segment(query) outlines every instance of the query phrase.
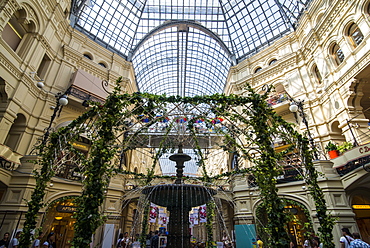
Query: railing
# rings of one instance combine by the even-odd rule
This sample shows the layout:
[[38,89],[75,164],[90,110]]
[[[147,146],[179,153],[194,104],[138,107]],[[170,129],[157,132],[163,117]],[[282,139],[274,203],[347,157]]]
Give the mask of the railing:
[[339,167],[336,168],[337,172],[340,176],[343,176],[360,167],[364,167],[366,164],[370,163],[370,156],[366,156],[349,162],[343,166]]
[[63,164],[58,170],[55,175],[57,177],[71,180],[76,181],[81,181],[82,179],[82,174],[79,169],[78,166],[71,164]]
[[12,171],[17,169],[18,167],[20,165],[13,162],[8,161],[3,158],[0,157],[0,167],[7,170]]
[[277,179],[277,183],[286,183],[288,182],[299,181],[303,179],[299,176],[302,174],[302,170],[301,167],[285,166],[284,168],[283,175],[278,176]]

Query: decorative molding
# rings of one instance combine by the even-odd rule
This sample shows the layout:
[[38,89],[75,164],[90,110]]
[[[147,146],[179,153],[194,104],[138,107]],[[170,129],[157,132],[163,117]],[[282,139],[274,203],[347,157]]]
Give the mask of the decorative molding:
[[365,56],[364,56],[355,63],[350,69],[346,70],[343,74],[338,80],[331,83],[325,90],[322,96],[323,96],[322,99],[325,100],[337,89],[346,86],[344,85],[356,76],[356,74],[357,74],[367,66],[370,65],[370,51],[368,51]]
[[50,50],[51,47],[49,43],[45,38],[43,35],[37,34],[36,39],[37,37],[37,39],[43,46],[46,50]]

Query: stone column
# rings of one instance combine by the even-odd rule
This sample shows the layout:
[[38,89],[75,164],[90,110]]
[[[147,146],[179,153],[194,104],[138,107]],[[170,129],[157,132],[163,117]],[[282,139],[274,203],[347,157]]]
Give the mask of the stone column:
[[[324,174],[318,178],[320,188],[323,190],[324,195],[329,213],[334,217],[338,218],[335,225],[333,230],[334,242],[337,248],[340,246],[339,240],[342,235],[341,232],[341,228],[345,227],[349,228],[353,232],[358,231],[357,225],[354,219],[355,215],[352,210],[348,197],[344,189],[341,178],[333,167],[333,162],[326,160],[321,160],[313,162],[317,171]],[[316,215],[314,200],[310,197],[309,199],[310,205],[314,208],[312,218],[313,218],[314,226],[316,233],[319,226],[319,221]]]

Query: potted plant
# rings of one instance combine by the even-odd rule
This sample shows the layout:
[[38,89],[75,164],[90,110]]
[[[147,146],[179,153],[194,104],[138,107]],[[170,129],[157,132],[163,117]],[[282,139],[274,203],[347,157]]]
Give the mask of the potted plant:
[[325,147],[325,149],[328,153],[330,158],[331,159],[335,158],[339,156],[339,153],[338,146],[330,141],[329,142]]
[[341,154],[347,151],[348,150],[352,149],[353,148],[353,144],[350,142],[343,142],[341,146],[340,144],[338,147],[338,149]]

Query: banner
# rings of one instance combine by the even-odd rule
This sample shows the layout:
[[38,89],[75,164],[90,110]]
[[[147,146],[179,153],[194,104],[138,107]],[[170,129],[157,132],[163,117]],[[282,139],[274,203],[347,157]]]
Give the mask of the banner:
[[168,222],[168,218],[166,213],[159,213],[159,217],[158,224],[161,225],[166,226]]
[[199,221],[200,223],[204,223],[207,222],[206,207],[205,203],[204,205],[200,206],[199,209]]
[[158,208],[155,204],[151,203],[150,207],[149,220],[150,223],[155,223],[157,218],[159,209]]

